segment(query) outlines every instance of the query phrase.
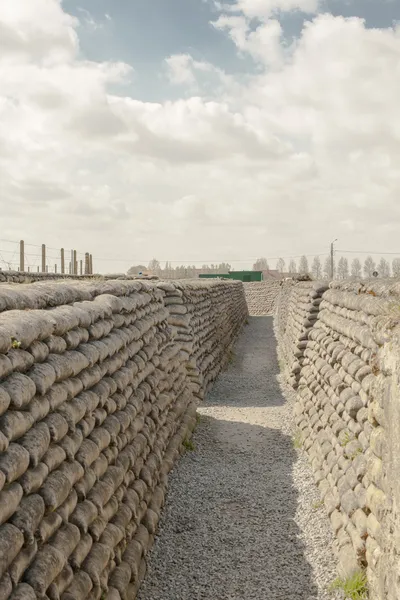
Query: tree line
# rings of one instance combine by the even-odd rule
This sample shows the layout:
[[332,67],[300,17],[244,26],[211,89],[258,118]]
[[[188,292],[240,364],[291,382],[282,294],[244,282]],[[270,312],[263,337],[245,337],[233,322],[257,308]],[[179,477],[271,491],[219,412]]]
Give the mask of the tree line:
[[[351,262],[345,257],[341,257],[337,260],[334,260],[334,279],[344,279],[351,278],[356,279],[373,277],[375,270],[380,278],[396,277],[400,277],[400,258],[394,258],[391,263],[383,257],[377,262],[369,255],[362,264],[359,258],[354,258]],[[291,259],[286,266],[284,258],[279,258],[276,265],[276,269],[281,273],[296,274],[310,274],[316,279],[331,279],[331,260],[328,256],[323,263],[319,256],[315,256],[310,265],[307,256],[302,256],[297,264],[295,260]],[[253,264],[253,270],[269,270],[268,262],[266,258],[260,258]]]
[[135,265],[130,268],[127,273],[129,275],[137,275],[140,273],[144,273],[149,272],[161,278],[168,279],[177,279],[196,278],[200,273],[221,274],[227,274],[231,269],[231,265],[227,263],[214,264],[208,265],[205,264],[200,267],[196,267],[195,265],[186,265],[172,266],[171,262],[166,262],[164,266],[156,259],[152,259],[148,265]]
[[[369,255],[362,264],[359,258],[354,258],[351,262],[345,257],[341,257],[334,261],[334,279],[349,279],[371,278],[376,270],[381,278],[400,277],[400,258],[394,258],[390,264],[384,257],[377,262]],[[128,271],[128,275],[136,275],[140,273],[150,272],[158,277],[166,279],[175,279],[196,278],[200,273],[221,274],[226,274],[233,269],[229,263],[223,263],[199,266],[187,265],[172,266],[171,262],[166,262],[164,266],[155,258],[147,265],[134,265]],[[310,264],[308,259],[304,254],[297,263],[294,259],[286,262],[283,258],[279,258],[276,264],[276,268],[280,273],[289,275],[300,274],[310,274],[315,279],[331,279],[331,263],[329,255],[324,261],[316,255]],[[253,270],[260,271],[271,270],[267,258],[259,258],[253,265]]]

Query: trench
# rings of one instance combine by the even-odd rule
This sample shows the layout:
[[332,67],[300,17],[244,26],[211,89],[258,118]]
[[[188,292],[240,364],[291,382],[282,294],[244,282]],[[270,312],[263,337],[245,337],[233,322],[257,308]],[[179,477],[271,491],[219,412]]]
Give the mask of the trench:
[[318,507],[319,496],[306,460],[294,447],[292,432],[292,394],[283,391],[280,382],[272,317],[251,317],[236,345],[233,358],[227,369],[221,374],[205,401],[198,407],[199,421],[193,437],[193,446],[177,464],[171,474],[168,495],[155,545],[147,558],[147,574],[138,596],[139,600],[237,600],[242,599],[305,600],[333,598],[327,587],[335,572],[332,541],[328,519]]

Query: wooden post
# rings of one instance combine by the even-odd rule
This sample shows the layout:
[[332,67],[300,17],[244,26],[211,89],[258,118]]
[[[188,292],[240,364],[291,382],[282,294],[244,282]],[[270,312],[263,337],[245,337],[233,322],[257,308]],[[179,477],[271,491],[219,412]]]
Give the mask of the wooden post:
[[48,273],[48,265],[46,265],[46,273]]
[[93,258],[91,253],[89,256],[89,273],[92,274],[93,274]]
[[87,251],[85,254],[85,274],[89,274],[89,254]]
[[25,269],[24,258],[24,242],[22,239],[20,242],[20,267],[19,269],[22,273]]
[[54,271],[56,275],[57,273],[57,264],[55,264],[55,271]]
[[64,274],[65,272],[65,257],[64,248],[61,248],[61,273]]
[[43,273],[46,272],[46,248],[45,244],[42,244],[42,271]]
[[73,274],[71,272],[71,267],[72,263],[70,261],[69,264],[69,274]]
[[77,253],[75,249],[73,252],[73,268],[74,266],[73,274],[76,275],[77,275]]
[[37,268],[37,272],[39,273],[40,272],[39,265]]
[[83,271],[83,262],[81,258],[80,263],[80,274],[82,277]]
[[28,265],[28,274],[30,271],[30,267]]

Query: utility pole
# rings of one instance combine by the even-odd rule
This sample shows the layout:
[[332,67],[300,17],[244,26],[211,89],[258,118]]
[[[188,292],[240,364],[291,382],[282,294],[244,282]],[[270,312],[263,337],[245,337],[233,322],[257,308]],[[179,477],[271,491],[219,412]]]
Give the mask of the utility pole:
[[24,246],[24,242],[22,239],[20,242],[20,267],[19,269],[22,273],[25,269],[25,265]]
[[334,278],[334,244],[337,240],[336,238],[331,244],[330,254],[331,262],[331,280],[335,279]]

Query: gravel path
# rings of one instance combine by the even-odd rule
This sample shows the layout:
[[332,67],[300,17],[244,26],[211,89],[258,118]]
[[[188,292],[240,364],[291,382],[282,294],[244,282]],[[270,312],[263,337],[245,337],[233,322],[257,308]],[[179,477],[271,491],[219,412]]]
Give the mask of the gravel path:
[[140,600],[329,600],[335,597],[326,591],[330,581],[335,577],[335,560],[329,522],[322,508],[316,507],[319,499],[308,464],[301,452],[294,450],[291,433],[293,393],[283,395],[280,385],[271,317],[255,317],[250,320],[235,348],[235,357],[227,371],[221,374],[208,398],[199,408],[201,419],[194,436],[195,451],[186,453],[170,477],[170,487],[157,541],[149,557],[148,571],[139,596]]

